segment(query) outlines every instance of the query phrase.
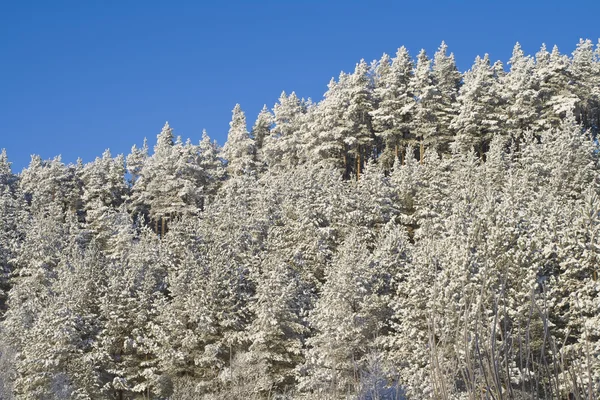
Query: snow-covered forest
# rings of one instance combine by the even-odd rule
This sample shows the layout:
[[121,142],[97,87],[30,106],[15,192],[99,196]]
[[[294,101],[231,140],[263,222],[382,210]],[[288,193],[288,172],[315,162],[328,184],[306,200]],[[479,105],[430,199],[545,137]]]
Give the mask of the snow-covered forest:
[[432,57],[423,51],[414,57],[404,48],[371,63],[360,61],[354,70],[331,80],[322,100],[316,102],[283,92],[273,108],[266,107],[250,122],[238,104],[234,107],[227,141],[221,149],[205,132],[194,140],[183,140],[167,123],[154,140],[115,157],[108,150],[93,162],[70,164],[35,156],[21,173],[13,173],[6,151],[0,154],[0,396],[5,399],[596,399],[600,398],[600,177],[597,137],[600,127],[600,45],[582,39],[570,56],[544,46],[533,56],[526,55],[517,43],[507,64],[479,56],[467,72],[459,72],[444,42]]

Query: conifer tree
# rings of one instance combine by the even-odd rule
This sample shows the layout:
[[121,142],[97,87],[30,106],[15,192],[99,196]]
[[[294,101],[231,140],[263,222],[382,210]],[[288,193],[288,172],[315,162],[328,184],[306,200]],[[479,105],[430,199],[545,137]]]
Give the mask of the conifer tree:
[[346,143],[349,154],[353,160],[352,168],[358,181],[358,179],[366,161],[373,156],[373,152],[374,138],[370,113],[374,108],[372,96],[372,82],[369,67],[365,61],[361,60],[356,66],[354,73],[348,76],[348,85],[345,87],[348,92],[348,101],[347,108],[344,110],[343,117],[349,125],[344,137],[344,142]]
[[141,176],[141,172],[145,162],[149,156],[148,151],[148,147],[147,140],[148,139],[144,138],[143,146],[139,148],[135,145],[132,146],[131,152],[126,158],[126,165],[127,171],[130,176],[129,181],[130,186],[133,187]]
[[96,342],[94,358],[98,360],[103,373],[100,378],[104,395],[119,398],[126,398],[135,395],[150,398],[161,394],[167,390],[164,378],[157,366],[156,352],[151,328],[157,317],[157,306],[164,294],[165,282],[165,265],[156,236],[146,229],[127,256],[106,266],[106,287],[99,301],[99,314],[103,323]]
[[315,159],[317,163],[335,167],[347,174],[348,163],[346,150],[347,146],[344,141],[347,122],[343,117],[343,113],[348,103],[346,88],[348,78],[346,74],[341,73],[338,82],[332,78],[328,86],[328,90],[324,95],[324,99],[320,102],[312,116],[312,120],[308,127],[310,134],[310,139],[309,146],[311,158]]
[[123,204],[128,194],[128,188],[125,181],[125,164],[124,157],[121,155],[113,159],[109,150],[106,150],[101,158],[98,158],[93,162],[83,167],[82,176],[82,181],[83,185],[82,196],[83,208],[86,214],[85,219],[89,227],[96,235],[98,243],[106,243],[112,234],[113,224],[112,218],[121,204]]
[[198,213],[202,205],[203,194],[201,185],[205,179],[205,172],[201,165],[201,157],[198,153],[198,147],[189,143],[183,144],[180,137],[175,141],[174,133],[167,122],[157,137],[157,142],[154,148],[154,154],[143,162],[140,172],[140,177],[136,180],[132,190],[131,206],[134,212],[143,217],[150,223],[157,234],[164,235],[168,229],[169,221]]
[[270,137],[271,130],[274,120],[274,116],[268,109],[266,105],[264,105],[259,114],[257,118],[255,123],[252,128],[251,134],[255,141],[257,152],[261,152],[264,142],[265,138]]
[[572,79],[570,68],[570,59],[565,55],[560,54],[557,46],[554,46],[551,53],[548,53],[544,45],[536,55],[536,73],[540,88],[538,93],[541,104],[540,118],[536,123],[540,130],[547,130],[558,127],[562,120],[573,115],[578,98],[570,89],[569,83]]
[[443,41],[434,55],[431,73],[432,74],[434,89],[431,104],[435,126],[435,137],[429,140],[432,146],[446,152],[449,145],[453,138],[453,133],[450,126],[457,110],[455,106],[462,77],[456,65],[453,53],[447,54],[447,45]]
[[303,361],[303,339],[307,335],[308,330],[303,320],[303,313],[302,290],[304,285],[299,278],[299,274],[287,265],[273,260],[273,264],[264,266],[263,275],[257,287],[255,301],[252,307],[254,318],[248,329],[248,338],[250,345],[248,350],[246,367],[261,377],[254,385],[254,392],[264,394],[280,392],[292,389],[295,385],[295,368]]
[[416,141],[419,143],[419,148],[420,160],[423,161],[425,146],[425,141],[429,142],[434,140],[436,131],[435,124],[435,116],[433,112],[432,105],[435,90],[431,68],[431,61],[423,49],[418,55],[413,76],[410,84],[415,103],[413,111],[413,129]]
[[597,134],[598,128],[598,85],[599,81],[598,76],[598,64],[595,60],[594,49],[593,43],[589,39],[583,40],[581,38],[574,52],[571,59],[570,71],[575,85],[572,90],[578,99],[576,106],[575,113],[577,121],[582,124],[585,128],[592,128]]
[[364,233],[357,231],[349,235],[340,249],[336,260],[326,273],[326,281],[316,305],[309,318],[310,325],[315,330],[315,334],[307,340],[306,364],[301,371],[300,388],[325,395],[329,394],[335,396],[355,390],[361,370],[365,367],[365,358],[383,327],[383,314],[385,305],[378,296],[379,276],[365,242]]
[[535,65],[533,58],[525,55],[519,43],[514,46],[512,56],[509,61],[510,67],[510,71],[504,78],[502,84],[508,104],[506,104],[506,129],[510,131],[512,136],[516,138],[520,138],[526,130],[533,128],[538,116],[540,110],[539,99],[539,84],[537,81],[538,76],[534,72]]
[[199,159],[197,166],[199,175],[197,183],[200,187],[201,191],[200,206],[201,210],[214,199],[220,186],[225,176],[225,168],[220,157],[220,148],[215,141],[212,141],[204,129],[202,134],[202,138],[198,147]]
[[17,177],[11,172],[11,164],[8,160],[5,149],[0,152],[0,316],[6,309],[6,303],[8,292],[10,288],[9,280],[12,269],[11,261],[16,254],[20,245],[23,236],[22,225],[25,216],[22,210],[23,205],[19,198],[21,195],[18,190],[18,184]]
[[404,156],[403,148],[410,137],[411,117],[411,110],[414,104],[409,84],[413,73],[413,64],[409,54],[405,47],[400,47],[392,60],[385,53],[380,61],[375,72],[376,76],[374,94],[378,107],[370,113],[373,119],[373,127],[376,135],[382,138],[385,145],[384,153],[380,157],[388,167],[393,166],[393,159]]
[[274,125],[269,135],[264,139],[263,148],[263,152],[266,163],[272,168],[281,167],[292,167],[298,164],[302,156],[304,149],[304,138],[301,137],[300,126],[301,128],[301,118],[306,110],[305,104],[300,100],[293,91],[289,96],[283,91],[273,109],[273,118],[272,122]]
[[246,117],[239,104],[234,107],[227,142],[223,149],[223,154],[228,163],[227,169],[231,175],[238,175],[242,174],[251,175],[256,172],[256,147],[254,141],[250,136],[247,130],[246,121]]
[[[38,156],[32,156],[30,164],[21,174],[19,181],[19,188],[23,193],[32,213],[37,215],[45,212],[51,207],[58,206],[61,210],[63,216],[67,214],[75,214],[80,208],[81,183],[77,174],[76,166],[72,165],[67,166],[62,163],[60,156],[50,160],[43,160]],[[63,217],[55,215],[59,218]]]
[[[2,322],[3,341],[16,351],[15,365],[16,373],[14,384],[15,393],[32,398],[43,396],[49,389],[48,375],[38,369],[37,374],[30,369],[32,359],[44,364],[45,360],[36,358],[36,352],[22,353],[32,343],[44,343],[46,337],[35,335],[38,322],[44,311],[53,301],[54,294],[52,288],[56,278],[62,252],[66,250],[69,236],[69,225],[58,223],[63,217],[62,207],[54,202],[46,207],[48,215],[39,215],[26,221],[27,236],[12,261],[13,265],[11,288],[8,294],[8,309]],[[36,367],[44,367],[39,363]]]
[[500,88],[498,79],[502,73],[500,64],[490,65],[489,55],[485,54],[484,58],[477,57],[472,68],[464,74],[464,83],[460,90],[458,101],[459,110],[451,125],[456,132],[456,138],[455,145],[459,148],[467,150],[474,149],[482,156],[489,143],[494,136],[501,133],[502,129],[498,106],[501,104]]

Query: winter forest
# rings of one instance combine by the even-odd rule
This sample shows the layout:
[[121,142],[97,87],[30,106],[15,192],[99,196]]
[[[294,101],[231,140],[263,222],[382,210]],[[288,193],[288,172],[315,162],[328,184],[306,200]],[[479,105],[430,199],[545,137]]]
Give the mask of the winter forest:
[[203,132],[200,140],[184,140],[166,123],[153,143],[132,147],[130,154],[114,156],[107,150],[93,162],[70,164],[33,156],[29,167],[15,174],[4,150],[0,157],[0,399],[382,399],[600,399],[600,170],[597,136],[600,130],[600,45],[582,39],[570,56],[544,46],[531,57],[517,44],[506,64],[478,56],[469,70],[461,74],[444,42],[432,57],[422,50],[414,59],[404,47],[371,63],[360,61],[353,71],[332,79],[319,102],[283,93],[272,108],[264,107],[252,125],[238,104],[233,110],[227,142],[221,147]]

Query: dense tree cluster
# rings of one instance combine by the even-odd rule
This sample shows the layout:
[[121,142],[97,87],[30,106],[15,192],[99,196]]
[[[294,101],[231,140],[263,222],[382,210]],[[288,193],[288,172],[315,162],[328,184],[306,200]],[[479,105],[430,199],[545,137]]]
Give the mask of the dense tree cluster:
[[318,104],[283,92],[272,110],[265,107],[250,130],[240,105],[234,107],[227,143],[221,149],[204,131],[200,143],[183,142],[166,123],[151,153],[147,142],[127,155],[112,156],[108,150],[93,162],[65,165],[60,158],[45,161],[35,156],[24,171],[14,175],[5,152],[0,153],[0,397],[4,399],[358,399],[600,398],[600,174],[596,136],[600,128],[600,47],[582,39],[570,57],[544,47],[532,58],[516,44],[507,69],[487,56],[478,57],[470,70],[461,75],[444,42],[431,59],[423,50],[413,61],[405,47],[370,64],[360,61],[352,73],[341,73]]

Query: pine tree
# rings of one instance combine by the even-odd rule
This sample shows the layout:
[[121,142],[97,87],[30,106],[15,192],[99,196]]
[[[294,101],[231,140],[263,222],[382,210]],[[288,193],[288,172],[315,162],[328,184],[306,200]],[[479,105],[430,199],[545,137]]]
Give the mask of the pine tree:
[[143,146],[139,150],[135,144],[132,148],[131,152],[126,158],[126,164],[127,172],[129,175],[129,183],[132,188],[141,176],[141,172],[145,162],[149,156],[148,151],[148,147],[147,140],[148,139],[144,138]]
[[353,160],[350,169],[354,171],[357,181],[359,178],[362,170],[367,160],[373,157],[374,146],[374,138],[370,113],[374,108],[372,96],[373,90],[369,67],[365,61],[361,60],[356,66],[354,73],[348,77],[348,84],[346,88],[348,92],[348,104],[343,114],[343,118],[349,125],[344,137],[344,141],[347,146],[348,154]]
[[247,368],[251,369],[261,377],[254,385],[253,392],[263,394],[282,392],[295,388],[295,368],[303,361],[303,340],[308,331],[302,317],[303,309],[302,294],[303,284],[300,280],[297,272],[285,264],[272,259],[273,265],[263,265],[264,271],[256,290],[256,297],[252,309],[255,317],[248,329],[248,339],[250,343],[248,354]]
[[569,70],[572,74],[574,86],[571,90],[577,96],[578,100],[575,110],[577,121],[587,128],[593,128],[596,133],[598,130],[598,85],[599,81],[598,74],[598,64],[595,60],[594,49],[592,42],[588,39],[584,40],[580,39],[576,49],[573,53]]
[[385,53],[380,61],[375,72],[376,80],[375,79],[374,97],[379,105],[370,113],[373,119],[373,127],[377,136],[381,137],[385,145],[384,153],[379,157],[388,167],[392,167],[394,158],[403,157],[403,148],[409,138],[411,123],[411,110],[414,104],[409,84],[413,73],[413,64],[409,54],[405,47],[400,47],[392,61]]
[[247,130],[245,114],[241,109],[240,105],[236,104],[234,108],[228,136],[227,141],[223,149],[223,154],[228,163],[227,169],[231,175],[237,175],[244,174],[251,175],[256,172],[256,146],[253,139],[250,136]]
[[383,327],[385,304],[378,295],[379,281],[378,271],[365,242],[364,232],[356,231],[347,237],[332,266],[326,273],[326,281],[316,305],[309,318],[310,326],[315,330],[315,334],[307,340],[306,364],[301,371],[300,385],[301,389],[315,392],[321,395],[330,395],[335,396],[356,390],[361,370],[365,367],[366,356],[372,348],[372,341],[377,338]]
[[82,196],[83,208],[86,214],[85,219],[91,230],[95,233],[98,243],[104,243],[105,246],[113,233],[112,228],[114,215],[119,207],[123,204],[128,194],[128,188],[125,181],[125,164],[124,157],[121,155],[113,159],[109,150],[106,150],[101,158],[97,158],[94,162],[88,164],[83,167],[82,176],[83,190]]
[[13,175],[11,169],[11,164],[8,160],[5,149],[0,152],[0,316],[6,309],[6,305],[7,295],[10,288],[9,280],[12,269],[11,261],[16,254],[24,233],[21,225],[25,216],[22,210],[23,206],[21,201],[19,201],[20,194],[18,190],[18,183],[17,176]]
[[198,147],[199,156],[198,166],[200,175],[197,183],[201,189],[200,208],[201,210],[213,200],[225,176],[225,168],[220,157],[220,148],[215,141],[212,141],[204,129],[202,139]]
[[464,76],[464,83],[460,90],[458,101],[459,112],[454,119],[451,126],[456,132],[455,146],[466,150],[475,149],[482,156],[491,140],[496,135],[501,134],[502,129],[498,106],[501,106],[500,88],[498,79],[502,74],[501,65],[496,64],[491,67],[488,55],[483,58],[477,57],[473,66]]
[[526,130],[533,128],[538,116],[540,110],[539,97],[539,84],[537,81],[538,76],[535,73],[535,66],[533,58],[525,55],[519,43],[514,46],[512,56],[509,61],[511,67],[509,72],[504,78],[502,84],[508,104],[506,106],[506,129],[510,131],[512,136],[518,139],[523,135]]
[[436,124],[435,131],[435,136],[429,140],[430,145],[443,151],[446,151],[454,135],[451,129],[451,123],[457,111],[455,105],[457,99],[462,77],[456,66],[453,53],[447,54],[447,45],[443,41],[434,55],[431,73],[433,80],[434,89],[430,106],[432,108],[433,118]]
[[540,130],[547,130],[558,127],[564,118],[572,116],[578,99],[570,89],[570,83],[572,80],[570,69],[570,61],[567,56],[560,54],[558,47],[554,46],[551,53],[547,52],[544,45],[536,56],[536,73],[540,88],[538,93],[541,104],[540,118],[536,123]]
[[264,142],[265,138],[269,137],[271,133],[271,129],[273,125],[274,121],[274,116],[268,109],[266,105],[264,105],[259,114],[257,118],[255,123],[252,128],[251,134],[255,141],[257,150],[260,153],[263,147]]
[[139,240],[125,258],[111,263],[105,267],[106,279],[106,287],[99,301],[99,316],[103,323],[97,337],[94,358],[98,360],[102,373],[100,377],[103,395],[118,398],[126,398],[135,395],[149,397],[164,394],[168,389],[167,383],[157,367],[156,351],[152,328],[157,318],[157,304],[160,304],[165,286],[165,264],[157,238],[147,230],[144,230]]
[[63,217],[62,208],[55,203],[45,207],[49,215],[40,215],[27,221],[26,231],[27,235],[11,263],[14,268],[11,281],[11,288],[8,294],[8,309],[2,322],[3,341],[16,351],[15,367],[16,373],[14,384],[16,394],[40,398],[49,388],[48,376],[42,370],[37,374],[29,371],[31,356],[39,363],[43,363],[45,359],[38,359],[35,352],[28,354],[22,351],[32,344],[44,343],[44,336],[35,336],[38,323],[46,308],[52,304],[54,295],[52,287],[57,278],[57,270],[61,259],[61,255],[66,249],[70,234],[68,225],[56,223]]
[[32,156],[30,164],[21,174],[19,181],[19,188],[23,193],[32,213],[38,215],[49,211],[48,209],[58,205],[62,212],[62,216],[57,215],[57,217],[62,219],[66,214],[76,214],[80,207],[81,184],[77,172],[77,167],[73,165],[64,165],[59,157],[49,160],[44,161],[38,156]]
[[327,92],[324,94],[324,98],[318,105],[308,126],[310,136],[309,147],[311,155],[310,158],[316,163],[335,167],[347,173],[348,163],[344,138],[347,123],[343,117],[344,110],[347,106],[348,101],[345,87],[349,78],[342,72],[337,83],[333,78],[329,83]]
[[60,263],[56,269],[57,277],[52,284],[52,297],[28,331],[20,353],[19,371],[26,376],[19,376],[15,383],[16,390],[27,398],[100,398],[100,373],[92,356],[94,343],[101,324],[98,315],[98,300],[103,286],[102,257],[97,250],[91,249],[85,252],[76,242],[72,242],[63,250]]
[[278,166],[285,168],[293,167],[299,163],[302,156],[304,143],[300,136],[301,118],[306,111],[306,107],[293,91],[289,96],[284,92],[282,92],[278,101],[273,108],[273,127],[269,135],[265,137],[263,145],[263,152],[265,161],[270,168],[275,168]]
[[431,61],[423,49],[418,55],[413,76],[410,84],[415,103],[413,111],[413,130],[415,138],[419,145],[420,160],[423,161],[425,146],[425,142],[435,141],[436,127],[435,116],[433,112],[432,103],[434,98],[435,90],[431,68]]
[[198,146],[193,145],[188,141],[185,145],[179,137],[174,142],[174,133],[167,122],[157,137],[157,142],[154,148],[154,154],[145,160],[139,172],[140,176],[136,181],[132,189],[131,207],[135,213],[149,221],[157,234],[164,235],[168,229],[168,222],[182,217],[197,214],[203,205],[202,183],[206,180],[205,172],[201,165],[202,161],[198,151]]

